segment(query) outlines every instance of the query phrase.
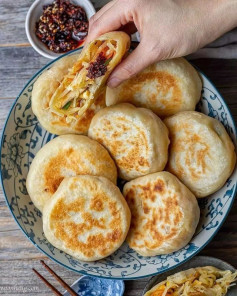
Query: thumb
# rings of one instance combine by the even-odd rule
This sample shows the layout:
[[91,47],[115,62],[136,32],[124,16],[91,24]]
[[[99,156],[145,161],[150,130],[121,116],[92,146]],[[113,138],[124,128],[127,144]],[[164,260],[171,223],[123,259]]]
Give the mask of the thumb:
[[148,50],[146,45],[145,45],[141,42],[135,50],[126,58],[119,64],[111,74],[108,80],[107,85],[112,88],[116,87],[124,81],[130,78],[135,75],[154,62],[155,62],[155,58],[152,54],[152,52]]

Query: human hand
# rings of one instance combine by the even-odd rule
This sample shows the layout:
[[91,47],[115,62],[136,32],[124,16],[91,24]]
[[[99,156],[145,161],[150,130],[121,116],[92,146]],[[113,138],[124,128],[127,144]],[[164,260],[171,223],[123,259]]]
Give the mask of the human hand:
[[183,56],[191,53],[211,42],[223,34],[237,25],[237,0],[214,0],[210,1],[204,0],[113,0],[106,5],[89,20],[89,31],[86,43],[92,40],[100,35],[110,31],[119,30],[123,30],[129,34],[131,34],[137,31],[140,33],[141,41],[137,48],[125,59],[121,62],[111,75],[108,82],[109,87],[116,87],[123,81],[136,74],[149,65],[157,61],[167,59]]

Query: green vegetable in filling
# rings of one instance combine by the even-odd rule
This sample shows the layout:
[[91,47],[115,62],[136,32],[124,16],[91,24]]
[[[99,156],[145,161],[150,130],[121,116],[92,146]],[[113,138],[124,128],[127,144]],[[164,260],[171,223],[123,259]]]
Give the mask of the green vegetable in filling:
[[106,67],[112,59],[112,57],[108,59],[107,59],[104,64]]
[[72,102],[73,101],[70,101],[68,102],[64,105],[62,109],[64,110],[68,110]]

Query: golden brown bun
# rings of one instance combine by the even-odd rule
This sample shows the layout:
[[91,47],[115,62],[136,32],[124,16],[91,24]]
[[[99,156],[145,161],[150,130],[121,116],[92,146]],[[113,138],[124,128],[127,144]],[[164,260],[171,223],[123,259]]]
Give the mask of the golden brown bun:
[[97,142],[88,138],[88,137],[80,135],[63,135],[54,139],[45,145],[36,155],[31,165],[27,178],[26,184],[28,192],[35,206],[42,211],[44,205],[48,203],[51,198],[64,178],[67,177],[79,175],[87,175],[87,174],[106,177],[116,184],[117,174],[117,169],[111,157],[104,147]]
[[174,114],[180,111],[189,110],[195,110],[195,107],[200,98],[201,94],[202,82],[196,70],[192,66],[192,65],[182,58],[172,59],[158,62],[148,67],[137,75],[126,81],[116,88],[110,89],[112,88],[107,87],[106,94],[106,105],[108,106],[123,102],[129,102],[139,107],[144,107],[150,109],[160,117],[166,117]]
[[153,256],[170,253],[178,250],[186,245],[191,239],[197,226],[200,216],[200,212],[196,198],[187,187],[180,182],[176,177],[168,172],[160,172],[141,177],[131,181],[125,184],[123,192],[132,214],[131,226],[128,234],[127,241],[130,247],[143,256]]
[[72,177],[64,179],[53,197],[44,208],[43,215],[43,227],[45,235],[51,244],[63,251],[80,260],[87,261],[92,261],[101,259],[110,255],[120,247],[125,240],[130,224],[131,214],[126,202],[119,189],[112,182],[105,178],[85,175],[83,176]]
[[142,108],[137,108],[130,104],[125,103],[105,108],[97,113],[94,117],[89,128],[88,135],[99,142],[108,150],[115,161],[119,170],[120,177],[126,180],[130,180],[143,175],[163,170],[167,162],[168,156],[168,149],[169,141],[167,128],[163,123],[152,111]]
[[[128,50],[130,45],[130,38],[125,32],[110,32],[101,36],[94,40],[85,47],[79,55],[74,55],[62,58],[58,61],[48,70],[43,73],[37,80],[34,85],[32,93],[32,110],[44,128],[50,132],[58,135],[71,133],[75,134],[86,134],[91,120],[94,115],[97,111],[105,106],[105,84],[109,75],[116,66],[121,60],[124,55]],[[102,61],[102,64],[105,68],[105,73],[98,77],[88,77],[90,65],[94,64],[101,53],[108,63],[105,67],[105,61]]]
[[223,125],[219,121],[201,113],[193,111],[188,111],[184,112],[181,112],[164,120],[169,130],[171,142],[169,159],[167,167],[167,170],[174,174],[198,197],[205,197],[215,192],[222,187],[232,172],[235,166],[236,160],[235,148]]
[[130,38],[126,33],[117,31],[115,32],[109,32],[100,36],[85,46],[82,51],[78,59],[60,85],[56,90],[50,102],[50,109],[60,115],[66,116],[68,120],[74,120],[81,117],[90,107],[104,88],[107,78],[120,61],[124,55],[128,50],[130,46]]
[[67,122],[65,117],[62,117],[50,111],[49,106],[52,96],[62,80],[69,70],[77,60],[79,56],[78,54],[74,55],[68,56],[59,60],[49,69],[44,72],[37,80],[34,84],[32,92],[32,108],[33,112],[37,117],[40,123],[45,129],[54,134],[58,135],[71,133],[78,134],[86,134],[90,124],[92,118],[96,112],[105,106],[105,94],[101,93],[99,97],[96,100],[85,113],[82,117],[72,121]]

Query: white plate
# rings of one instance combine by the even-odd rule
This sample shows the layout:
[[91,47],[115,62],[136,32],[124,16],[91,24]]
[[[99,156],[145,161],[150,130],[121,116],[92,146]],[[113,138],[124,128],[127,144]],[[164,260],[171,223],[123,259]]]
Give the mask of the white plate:
[[[117,251],[106,259],[95,262],[82,262],[77,260],[52,246],[43,235],[41,214],[33,205],[26,190],[25,183],[29,167],[35,155],[39,149],[55,136],[49,133],[42,128],[37,119],[32,112],[30,99],[33,85],[36,79],[48,68],[56,61],[53,61],[42,69],[29,81],[20,94],[13,106],[9,114],[3,133],[1,152],[1,168],[2,184],[7,203],[14,218],[22,230],[31,241],[37,247],[50,258],[69,269],[82,274],[118,279],[136,279],[161,273],[178,266],[191,258],[210,242],[221,226],[228,214],[234,199],[236,189],[237,173],[236,169],[224,186],[217,193],[213,194],[207,199],[200,199],[201,217],[200,222],[197,230],[191,242],[185,247],[178,251],[171,254],[153,257],[142,257],[128,247],[126,243]],[[224,100],[211,82],[200,72],[203,82],[202,98],[197,108],[209,116],[219,119],[225,126],[229,134],[235,142],[236,136],[236,130],[234,121]],[[69,53],[72,54],[82,49]]]

